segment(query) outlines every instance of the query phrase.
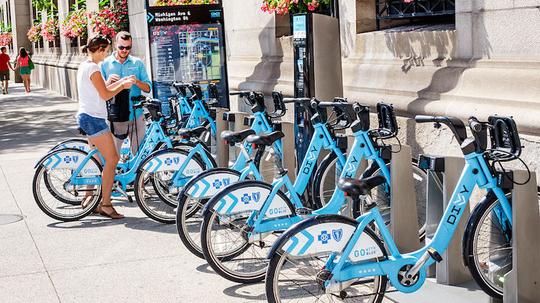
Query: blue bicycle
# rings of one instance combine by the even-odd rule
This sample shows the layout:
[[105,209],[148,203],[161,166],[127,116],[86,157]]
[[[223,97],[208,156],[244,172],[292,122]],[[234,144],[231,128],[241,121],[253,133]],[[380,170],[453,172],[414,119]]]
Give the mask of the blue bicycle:
[[[274,109],[273,113],[268,113],[263,94],[255,92],[237,92],[232,94],[243,98],[250,107],[253,114],[252,119],[247,119],[251,125],[250,129],[234,133],[229,131],[223,132],[221,136],[231,147],[237,146],[240,152],[234,163],[228,168],[216,168],[205,171],[188,182],[178,196],[178,207],[176,213],[176,224],[178,233],[186,248],[200,258],[204,258],[200,244],[200,226],[202,222],[201,210],[208,200],[225,187],[248,178],[262,181],[262,176],[259,170],[259,164],[265,153],[265,147],[256,149],[255,159],[251,159],[252,145],[244,141],[247,136],[254,134],[270,134],[275,128],[272,120],[283,116],[286,112],[281,93],[273,92]],[[276,157],[282,158],[282,142],[278,140],[273,143],[272,148]]]
[[[241,283],[251,283],[261,281],[264,277],[267,265],[264,250],[271,245],[279,233],[308,216],[327,213],[336,214],[341,212],[345,206],[342,191],[335,191],[331,199],[323,208],[313,211],[299,197],[306,185],[313,163],[322,147],[331,145],[332,139],[328,135],[326,127],[320,117],[314,116],[315,133],[308,150],[311,151],[302,164],[296,183],[292,184],[280,162],[276,163],[279,169],[279,178],[274,181],[272,185],[255,181],[247,181],[234,184],[219,193],[210,200],[205,208],[203,224],[201,228],[201,244],[206,260],[217,273],[230,280]],[[332,107],[337,116],[348,117],[345,125],[352,125],[355,141],[347,158],[331,181],[335,184],[337,175],[355,177],[362,159],[372,160],[386,181],[381,190],[388,193],[390,174],[383,155],[389,153],[388,146],[374,144],[377,138],[385,134],[397,134],[397,125],[392,129],[369,130],[369,108],[344,102],[323,102],[312,107],[319,109]],[[381,116],[381,125],[388,125],[387,121],[394,118],[392,107],[384,104],[378,104],[379,113],[389,113]],[[259,137],[248,137],[248,141],[258,145],[267,145],[273,138]],[[389,220],[390,205],[385,205],[385,211]],[[425,180],[425,174],[420,170],[421,180]],[[361,211],[355,207],[354,213]]]
[[[88,152],[74,148],[60,148],[53,150],[39,161],[35,166],[36,170],[32,185],[34,198],[40,209],[52,218],[63,221],[71,221],[78,220],[90,214],[101,200],[101,176],[103,159],[96,149],[92,149]],[[173,144],[170,138],[166,136],[163,126],[163,118],[161,114],[161,101],[150,99],[140,103],[134,107],[146,107],[151,114],[152,122],[146,132],[143,142],[136,155],[126,162],[119,164],[113,192],[131,198],[126,192],[128,185],[132,183],[141,164],[151,153],[162,145],[172,148]],[[85,196],[92,196],[91,200],[83,208],[82,201]]]
[[[270,262],[266,277],[266,293],[269,302],[325,302],[329,301],[366,302],[382,302],[389,281],[399,292],[410,293],[418,290],[425,283],[427,267],[442,260],[441,256],[447,248],[461,219],[464,208],[468,206],[471,194],[477,186],[489,192],[472,213],[464,239],[464,257],[477,283],[491,296],[502,297],[503,276],[512,268],[512,223],[511,196],[498,181],[504,172],[496,172],[494,163],[513,160],[519,158],[521,147],[516,126],[511,118],[494,116],[489,118],[487,123],[481,123],[475,118],[469,118],[469,126],[475,137],[468,138],[464,123],[457,118],[417,116],[416,121],[420,123],[433,122],[438,126],[445,124],[453,131],[465,157],[466,164],[434,237],[426,246],[415,252],[403,254],[399,252],[381,214],[376,205],[378,201],[367,201],[366,205],[372,209],[355,220],[337,215],[321,215],[305,220],[286,231],[274,245],[268,255]],[[364,180],[341,179],[338,187],[353,198],[353,203],[361,203],[360,199],[374,187],[384,181],[379,176]],[[491,148],[487,149],[487,129],[491,136]]]

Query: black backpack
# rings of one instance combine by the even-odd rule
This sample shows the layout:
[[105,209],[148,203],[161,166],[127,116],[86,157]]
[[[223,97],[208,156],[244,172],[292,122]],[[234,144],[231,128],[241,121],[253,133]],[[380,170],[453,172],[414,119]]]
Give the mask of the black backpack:
[[107,101],[108,120],[112,122],[125,122],[129,121],[130,113],[130,89],[124,89],[114,97]]

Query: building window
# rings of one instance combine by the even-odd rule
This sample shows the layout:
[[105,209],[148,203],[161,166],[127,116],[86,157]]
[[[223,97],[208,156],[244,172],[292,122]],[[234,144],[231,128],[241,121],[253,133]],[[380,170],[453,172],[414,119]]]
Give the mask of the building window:
[[398,20],[407,20],[414,23],[424,23],[433,24],[454,22],[455,8],[455,0],[376,0],[376,9],[377,29],[381,29],[383,27],[388,27],[381,24],[385,21]]

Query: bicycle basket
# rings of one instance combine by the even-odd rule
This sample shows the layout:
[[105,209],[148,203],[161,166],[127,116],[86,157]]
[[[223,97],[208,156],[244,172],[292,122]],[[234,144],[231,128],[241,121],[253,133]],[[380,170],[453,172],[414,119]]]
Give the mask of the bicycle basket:
[[514,120],[510,117],[491,116],[488,118],[491,146],[490,155],[491,157],[500,161],[509,161],[517,158],[520,156],[522,147],[520,141],[518,130]]
[[377,109],[379,125],[379,129],[373,131],[376,138],[381,139],[386,139],[396,137],[398,133],[398,126],[394,110],[392,105],[387,104],[383,103],[377,103]]
[[356,116],[356,114],[353,108],[353,104],[347,102],[347,100],[342,98],[335,98],[332,103],[341,103],[338,105],[332,106],[332,115],[328,119],[328,126],[334,130],[341,130],[350,127]]
[[146,104],[146,108],[150,114],[151,118],[153,121],[157,121],[162,117],[161,108],[161,102],[158,100],[152,100]]

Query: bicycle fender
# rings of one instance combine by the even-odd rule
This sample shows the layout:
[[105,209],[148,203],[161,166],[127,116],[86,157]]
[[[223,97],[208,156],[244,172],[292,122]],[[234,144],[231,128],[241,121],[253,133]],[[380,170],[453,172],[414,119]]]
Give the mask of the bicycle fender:
[[189,161],[186,166],[182,173],[187,176],[194,176],[199,174],[203,172],[203,171],[194,159],[188,159],[188,155],[185,151],[174,149],[166,149],[154,152],[148,156],[147,160],[141,165],[140,169],[148,172],[153,173],[167,171],[178,171],[186,161]]
[[186,186],[187,190],[186,195],[191,198],[200,199],[208,198],[212,197],[228,186],[239,181],[240,173],[236,171],[224,168],[215,168],[202,173],[190,181]]
[[223,215],[227,215],[261,210],[265,203],[271,203],[267,213],[264,215],[267,219],[286,216],[293,215],[292,211],[295,207],[292,207],[290,202],[285,200],[286,198],[284,194],[277,194],[272,201],[267,201],[273,186],[260,181],[244,181],[232,185],[213,198],[214,201],[208,203],[204,212],[214,211]]
[[[268,255],[268,259],[277,253],[286,253],[294,257],[300,257],[319,254],[320,253],[340,253],[343,251],[356,230],[358,223],[352,219],[337,215],[320,215],[301,222],[292,227],[287,231],[275,242]],[[380,257],[385,255],[378,244],[369,233],[369,230],[364,230],[348,258],[352,262],[358,262]]]
[[87,142],[85,140],[77,138],[73,138],[75,139],[69,139],[62,142],[53,147],[50,151],[50,152],[61,149],[69,148],[81,150],[87,152],[89,152],[91,149]]
[[[86,152],[78,149],[72,148],[65,148],[67,149],[55,150],[51,152],[41,159],[35,167],[36,168],[42,165],[48,170],[59,169],[66,169],[75,170],[79,168],[85,158],[89,154]],[[97,164],[93,161],[88,161],[83,168],[79,174],[83,177],[101,175],[101,171]]]

